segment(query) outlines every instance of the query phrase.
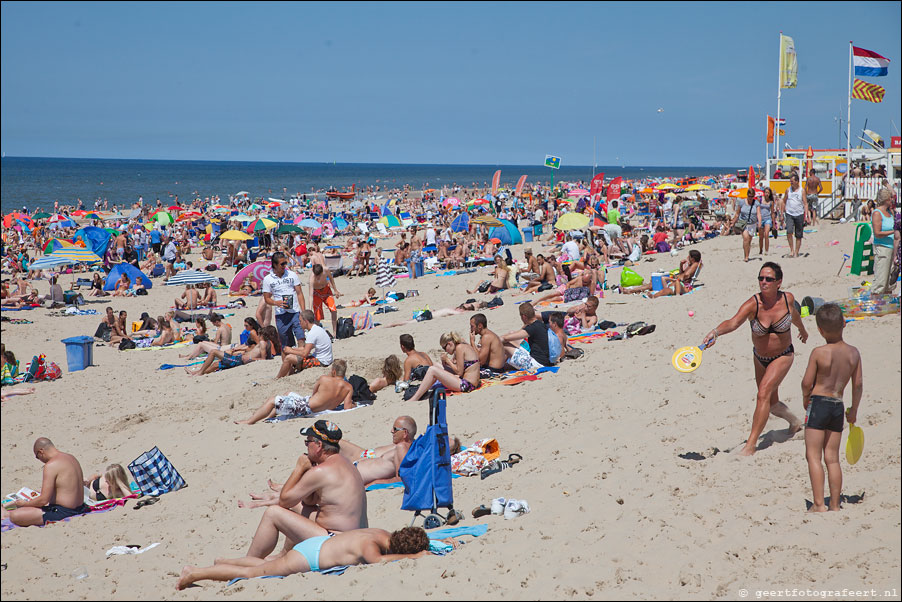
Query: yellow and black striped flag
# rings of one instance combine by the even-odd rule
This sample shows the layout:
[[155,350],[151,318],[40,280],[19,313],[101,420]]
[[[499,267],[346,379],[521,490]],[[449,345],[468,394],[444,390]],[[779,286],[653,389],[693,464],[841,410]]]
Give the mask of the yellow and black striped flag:
[[859,99],[871,102],[878,103],[882,102],[885,92],[885,88],[875,84],[871,84],[856,78],[853,83],[851,98]]

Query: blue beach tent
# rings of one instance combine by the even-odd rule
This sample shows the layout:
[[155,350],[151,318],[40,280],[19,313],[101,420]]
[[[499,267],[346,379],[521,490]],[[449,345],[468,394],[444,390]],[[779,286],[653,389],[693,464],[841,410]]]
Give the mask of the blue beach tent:
[[92,226],[87,226],[77,231],[72,239],[77,240],[83,240],[87,249],[91,250],[95,254],[102,258],[105,256],[111,237],[110,233],[104,229]]
[[523,244],[522,235],[516,226],[511,221],[502,219],[503,227],[494,227],[489,230],[489,238],[498,238],[502,244],[508,245]]
[[131,288],[134,288],[137,281],[137,277],[141,276],[145,289],[151,289],[153,285],[151,279],[137,268],[128,263],[123,262],[115,265],[107,276],[103,291],[110,291],[115,290],[117,282],[123,273],[127,275],[131,281]]

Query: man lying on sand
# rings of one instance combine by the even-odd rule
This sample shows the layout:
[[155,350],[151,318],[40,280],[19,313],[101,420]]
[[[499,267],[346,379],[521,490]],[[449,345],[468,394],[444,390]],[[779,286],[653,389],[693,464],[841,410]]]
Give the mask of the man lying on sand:
[[429,538],[421,527],[407,527],[393,533],[380,529],[361,529],[332,536],[324,535],[308,539],[296,545],[280,558],[269,561],[253,558],[244,558],[232,560],[217,560],[213,566],[202,568],[187,566],[183,569],[176,587],[180,590],[202,580],[228,581],[237,578],[249,578],[265,576],[285,576],[297,573],[316,572],[335,567],[377,563],[424,556],[429,553]]
[[331,366],[329,375],[323,375],[319,377],[313,387],[311,395],[305,397],[292,391],[285,395],[272,396],[247,420],[236,421],[236,424],[254,424],[262,420],[278,416],[288,418],[307,416],[320,412],[334,409],[343,403],[346,409],[351,407],[352,402],[353,387],[345,380],[346,364],[345,360],[335,360]]

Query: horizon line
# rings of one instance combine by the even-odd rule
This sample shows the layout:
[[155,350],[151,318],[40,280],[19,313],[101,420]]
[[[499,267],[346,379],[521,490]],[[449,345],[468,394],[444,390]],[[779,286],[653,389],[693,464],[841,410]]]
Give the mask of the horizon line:
[[[7,155],[3,154],[0,159],[42,159],[65,160],[108,161],[145,161],[168,162],[221,163],[247,163],[305,165],[381,165],[392,166],[396,165],[417,166],[455,166],[478,167],[533,167],[546,168],[544,164],[529,165],[531,164],[509,163],[416,163],[360,162],[316,161],[233,160],[211,159],[161,159],[137,158],[83,157],[31,156]],[[702,169],[706,168],[727,169],[740,169],[735,166],[708,165],[623,165],[619,167],[615,165],[565,165],[561,167],[572,168],[596,168],[600,167],[620,169],[633,168],[681,168]]]

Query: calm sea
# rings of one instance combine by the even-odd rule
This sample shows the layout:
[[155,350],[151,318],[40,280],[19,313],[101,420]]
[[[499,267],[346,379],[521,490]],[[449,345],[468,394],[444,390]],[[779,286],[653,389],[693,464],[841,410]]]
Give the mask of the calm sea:
[[[475,182],[481,185],[490,182],[496,169],[502,169],[502,183],[512,187],[521,175],[528,175],[528,182],[548,183],[551,171],[541,166],[521,166],[396,164],[300,163],[128,160],[3,157],[0,161],[1,197],[3,214],[26,206],[31,210],[52,208],[54,201],[72,205],[80,198],[90,207],[95,199],[106,199],[111,204],[130,204],[143,197],[144,201],[154,203],[158,198],[166,204],[177,196],[182,200],[215,195],[225,198],[240,191],[248,191],[252,197],[286,198],[294,193],[308,193],[333,186],[337,188],[375,186],[394,188],[409,185],[415,188],[448,186],[455,183],[468,186]],[[682,167],[598,166],[594,172],[605,172],[608,177],[622,176],[626,178],[702,176],[732,171],[723,167]],[[563,166],[553,174],[555,181],[589,181],[594,171],[591,166]]]

